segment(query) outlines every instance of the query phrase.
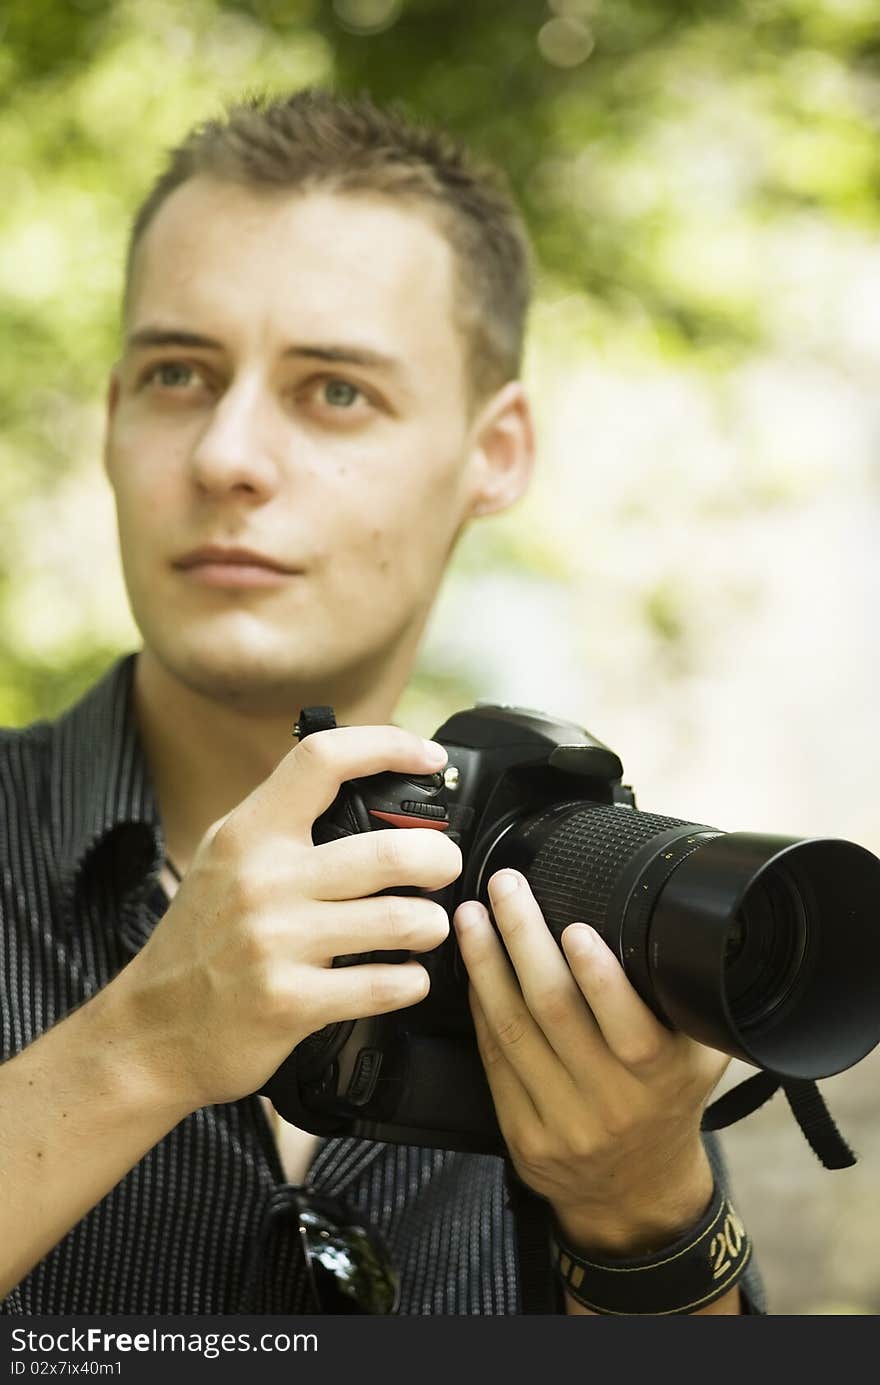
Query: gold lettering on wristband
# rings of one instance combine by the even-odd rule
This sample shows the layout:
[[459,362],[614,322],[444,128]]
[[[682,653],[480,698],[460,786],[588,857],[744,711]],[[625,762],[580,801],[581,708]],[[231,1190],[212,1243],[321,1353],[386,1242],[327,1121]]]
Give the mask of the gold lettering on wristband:
[[729,1272],[742,1249],[745,1237],[745,1228],[731,1205],[726,1203],[727,1210],[719,1230],[710,1240],[708,1253],[710,1262],[713,1266],[713,1279],[719,1279]]

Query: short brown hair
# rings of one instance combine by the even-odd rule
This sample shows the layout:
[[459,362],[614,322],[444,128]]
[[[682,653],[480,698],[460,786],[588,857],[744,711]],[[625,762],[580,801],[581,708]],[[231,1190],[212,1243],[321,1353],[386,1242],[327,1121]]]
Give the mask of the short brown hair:
[[182,182],[201,174],[253,187],[307,192],[320,188],[349,193],[375,193],[420,204],[431,211],[453,251],[457,271],[453,314],[465,341],[468,376],[473,395],[480,400],[520,373],[529,291],[529,247],[524,225],[500,171],[481,162],[445,132],[415,122],[395,107],[379,107],[366,97],[342,98],[326,90],[307,88],[284,98],[252,97],[227,109],[224,119],[207,121],[195,127],[169,155],[167,166],[136,213],[129,243],[126,280],[128,294],[137,245],[162,203]]

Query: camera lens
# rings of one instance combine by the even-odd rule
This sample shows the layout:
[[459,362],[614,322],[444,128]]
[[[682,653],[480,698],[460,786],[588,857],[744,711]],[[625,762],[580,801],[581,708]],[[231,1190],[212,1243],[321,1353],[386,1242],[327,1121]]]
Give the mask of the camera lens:
[[499,831],[479,856],[478,883],[507,864],[523,871],[557,942],[572,919],[591,922],[619,958],[632,985],[660,1019],[705,1044],[788,1078],[814,1079],[835,1075],[861,1059],[880,1042],[880,935],[876,913],[880,889],[880,859],[856,843],[833,839],[803,839],[745,832],[725,833],[707,825],[591,802],[562,800]]
[[732,1019],[742,1031],[758,1029],[774,1017],[798,992],[807,975],[810,937],[807,913],[801,893],[784,870],[778,865],[769,869],[754,882],[733,918],[725,944],[724,967],[724,986]]

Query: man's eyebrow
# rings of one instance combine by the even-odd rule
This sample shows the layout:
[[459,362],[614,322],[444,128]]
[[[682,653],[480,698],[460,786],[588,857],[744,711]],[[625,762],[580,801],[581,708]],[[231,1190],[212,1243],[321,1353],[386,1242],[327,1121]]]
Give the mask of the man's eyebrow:
[[[384,370],[396,374],[403,373],[402,363],[394,357],[373,348],[355,344],[338,343],[326,344],[295,343],[285,347],[281,354],[285,358],[301,358],[318,360],[333,364],[346,364]],[[222,341],[177,327],[146,326],[129,333],[126,343],[129,349],[184,347],[220,351],[224,349]]]
[[147,326],[129,333],[126,339],[127,348],[185,347],[218,350],[222,350],[223,346],[221,342],[209,337],[178,328],[169,328],[158,326]]
[[291,344],[281,353],[285,358],[296,357],[313,359],[335,364],[346,364],[384,370],[394,374],[402,373],[402,363],[394,357],[372,348],[353,344],[312,345],[312,344]]

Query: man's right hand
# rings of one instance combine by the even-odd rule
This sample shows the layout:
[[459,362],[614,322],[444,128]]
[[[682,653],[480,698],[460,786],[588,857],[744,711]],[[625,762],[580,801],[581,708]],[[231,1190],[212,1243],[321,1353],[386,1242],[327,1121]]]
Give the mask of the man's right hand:
[[462,853],[443,833],[426,829],[382,829],[315,846],[311,834],[314,821],[330,806],[344,781],[384,771],[425,774],[439,771],[445,760],[420,737],[396,727],[353,726],[327,730],[302,740],[237,808],[209,829],[177,894],[143,950],[118,977],[114,988],[124,988],[136,1027],[145,1030],[154,1078],[188,1108],[233,1100],[257,1090],[302,1039],[330,1022],[380,1014],[414,1004],[428,994],[429,976],[419,961],[332,966],[336,956],[385,950],[429,951],[447,936],[450,921],[439,903],[419,896],[377,893],[390,888],[412,886],[434,892],[458,878]]

